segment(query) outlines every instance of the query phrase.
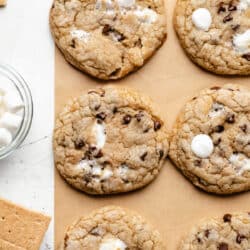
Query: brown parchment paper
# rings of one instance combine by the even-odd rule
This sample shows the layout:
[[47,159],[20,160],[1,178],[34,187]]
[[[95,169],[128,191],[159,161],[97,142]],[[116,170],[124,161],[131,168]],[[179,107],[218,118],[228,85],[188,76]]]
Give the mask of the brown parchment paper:
[[[157,179],[148,186],[141,190],[125,194],[102,197],[89,196],[72,189],[60,176],[55,170],[55,249],[62,243],[66,227],[80,216],[88,214],[94,209],[107,205],[117,205],[129,208],[139,212],[159,230],[169,250],[176,249],[181,239],[190,228],[201,219],[205,217],[220,216],[225,212],[242,211],[250,211],[250,192],[224,197],[208,194],[197,189],[179,173],[171,163],[167,161]],[[188,99],[192,97],[201,89],[214,85],[220,85],[231,82],[250,86],[250,77],[233,78],[216,76],[201,69],[192,63],[185,54],[179,44],[173,28],[172,19],[175,1],[169,0],[166,4],[168,19],[168,37],[165,43],[144,67],[121,80],[113,82],[103,82],[95,80],[71,67],[63,58],[57,49],[56,54],[56,82],[55,86],[56,102],[56,115],[69,98],[76,96],[84,90],[110,83],[132,87],[150,96],[160,108],[169,127],[171,127],[180,109]]]

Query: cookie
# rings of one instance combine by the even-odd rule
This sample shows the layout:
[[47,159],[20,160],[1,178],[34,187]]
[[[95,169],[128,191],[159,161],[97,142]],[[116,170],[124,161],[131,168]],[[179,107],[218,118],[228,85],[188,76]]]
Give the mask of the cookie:
[[50,218],[42,214],[28,210],[12,203],[7,201],[0,198],[0,250],[13,250],[11,249],[20,250],[24,249],[27,250],[32,250],[39,249],[45,233],[46,232],[50,222]]
[[227,194],[250,190],[250,94],[249,90],[237,85],[228,84],[221,87],[213,87],[204,90],[197,96],[188,102],[186,104],[178,117],[173,129],[170,140],[170,157],[175,164],[192,183],[205,191],[220,194]]
[[250,250],[250,213],[236,213],[234,214],[226,214],[218,218],[204,220],[204,221],[195,227],[191,231],[182,242],[178,250],[200,250],[204,249],[223,250]]
[[137,189],[146,185],[156,178],[164,161],[168,151],[168,142],[165,124],[158,114],[150,99],[130,89],[122,88],[117,88],[109,86],[104,88],[89,90],[88,93],[84,93],[67,104],[63,110],[59,115],[57,120],[54,135],[54,147],[55,165],[64,179],[75,188],[91,194],[105,194],[125,192]]
[[7,2],[7,0],[0,0],[0,7],[2,7],[6,6]]
[[250,4],[249,0],[242,0],[236,1],[232,0],[218,1],[206,0],[178,0],[175,11],[174,26],[182,46],[192,61],[207,70],[218,74],[227,75],[250,75],[250,17]]
[[55,42],[67,61],[80,70],[100,79],[118,79],[124,76],[142,66],[162,44],[166,37],[166,25],[164,4],[163,0],[92,0],[88,1],[72,0],[54,0],[50,15],[50,23],[51,29]]
[[88,216],[81,218],[68,228],[64,239],[64,243],[62,249],[67,250],[93,249],[106,250],[128,250],[126,249],[134,250],[138,249],[151,250],[166,250],[162,242],[159,232],[154,229],[139,215],[131,211],[121,208],[113,206],[109,206],[97,210],[93,212]]

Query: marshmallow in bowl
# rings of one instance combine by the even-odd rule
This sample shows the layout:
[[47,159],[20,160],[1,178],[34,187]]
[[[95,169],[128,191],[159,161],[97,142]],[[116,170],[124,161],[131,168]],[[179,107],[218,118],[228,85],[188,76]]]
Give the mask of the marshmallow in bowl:
[[23,118],[23,110],[24,106],[23,102],[18,94],[18,93],[11,89],[5,89],[2,87],[0,87],[0,149],[9,145],[12,141],[16,133],[19,129],[21,125]]

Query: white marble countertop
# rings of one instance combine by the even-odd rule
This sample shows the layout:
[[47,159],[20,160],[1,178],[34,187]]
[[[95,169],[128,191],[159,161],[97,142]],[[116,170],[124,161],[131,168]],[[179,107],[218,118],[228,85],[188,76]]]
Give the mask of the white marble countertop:
[[[54,171],[53,167],[51,139],[54,117],[54,47],[49,30],[48,17],[51,0],[8,0],[8,5],[4,8],[0,8],[0,30],[1,34],[0,45],[0,62],[8,64],[15,68],[23,77],[30,87],[32,93],[34,104],[34,116],[32,126],[29,134],[23,144],[10,156],[6,159],[0,161],[0,196],[31,209],[45,213],[53,217],[54,205]],[[53,222],[50,226],[40,250],[49,249],[53,249]]]

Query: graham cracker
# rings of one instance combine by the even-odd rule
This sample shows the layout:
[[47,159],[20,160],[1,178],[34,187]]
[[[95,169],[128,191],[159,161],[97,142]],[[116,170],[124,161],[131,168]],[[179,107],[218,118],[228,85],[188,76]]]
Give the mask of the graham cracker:
[[25,250],[25,248],[19,247],[15,245],[1,239],[0,240],[0,250]]
[[9,243],[14,245],[18,249],[17,247],[21,247],[21,249],[32,250],[39,250],[42,240],[50,222],[50,217],[24,208],[7,201],[0,198],[0,239],[1,239]]

